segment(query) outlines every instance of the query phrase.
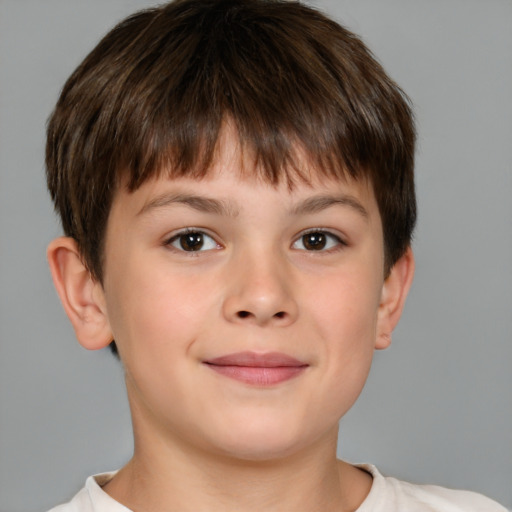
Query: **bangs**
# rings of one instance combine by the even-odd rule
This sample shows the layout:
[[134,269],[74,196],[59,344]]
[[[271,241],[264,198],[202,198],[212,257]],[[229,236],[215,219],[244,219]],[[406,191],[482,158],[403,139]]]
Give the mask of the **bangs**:
[[[134,190],[152,176],[166,171],[170,177],[187,176],[199,178],[207,173],[212,164],[220,133],[226,122],[233,123],[242,148],[254,157],[254,169],[266,182],[275,183],[284,178],[291,183],[295,178],[308,179],[302,156],[317,170],[331,176],[343,176],[348,172],[353,178],[377,166],[384,172],[382,163],[389,164],[388,152],[391,127],[396,126],[396,112],[388,112],[390,119],[374,117],[379,101],[389,110],[389,96],[400,95],[389,83],[386,91],[376,89],[374,76],[383,72],[373,59],[360,59],[360,68],[355,68],[351,53],[369,53],[356,36],[346,32],[344,41],[340,40],[339,26],[320,16],[313,25],[301,14],[302,6],[288,12],[286,19],[280,19],[282,12],[271,3],[264,3],[262,13],[253,5],[251,11],[243,8],[244,2],[216,1],[209,10],[201,9],[196,15],[190,2],[180,13],[180,3],[173,5],[172,17],[165,9],[158,14],[134,42],[120,53],[118,67],[128,70],[124,77],[114,76],[104,89],[117,116],[110,132],[95,140],[116,141],[109,150],[112,168],[128,170],[130,190]],[[298,41],[296,34],[288,34],[289,24],[302,25],[307,38]],[[347,61],[340,64],[340,55],[347,54]],[[198,28],[192,31],[190,22]],[[226,3],[232,7],[226,12]]]

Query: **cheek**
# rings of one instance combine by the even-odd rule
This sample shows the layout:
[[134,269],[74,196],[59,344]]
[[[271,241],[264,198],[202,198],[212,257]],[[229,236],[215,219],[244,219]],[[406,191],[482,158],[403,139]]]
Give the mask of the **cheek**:
[[153,262],[134,258],[111,273],[107,297],[107,304],[112,330],[121,351],[132,351],[151,346],[153,354],[159,357],[166,351],[171,351],[188,344],[192,343],[202,325],[206,322],[214,300],[205,290],[214,289],[213,283],[205,283],[204,278],[198,279],[179,271],[171,272],[164,258],[156,258]]
[[[358,350],[369,344],[372,346],[375,336],[377,315],[380,296],[380,291],[375,282],[371,279],[356,278],[352,275],[345,275],[341,274],[325,281],[322,288],[312,301],[310,309],[315,319],[315,324],[323,338],[335,343],[333,348],[338,346],[344,349],[353,344],[353,349]],[[317,289],[321,284],[317,282]]]
[[351,408],[362,391],[370,370],[373,357],[376,335],[376,323],[378,302],[375,298],[375,294],[363,293],[364,287],[349,283],[347,279],[340,279],[334,287],[330,282],[329,290],[324,293],[321,300],[317,300],[311,308],[314,319],[311,323],[316,327],[319,348],[319,387],[322,391],[323,400],[318,400],[316,414],[320,418],[328,419],[334,424]]

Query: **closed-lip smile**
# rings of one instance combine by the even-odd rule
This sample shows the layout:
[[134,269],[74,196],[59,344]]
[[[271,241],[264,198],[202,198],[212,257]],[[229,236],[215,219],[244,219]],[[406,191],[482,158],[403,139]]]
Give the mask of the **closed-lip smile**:
[[254,386],[266,387],[278,384],[298,376],[308,368],[308,364],[286,354],[277,352],[258,353],[249,351],[244,351],[225,355],[206,360],[203,363],[210,368],[219,374]]

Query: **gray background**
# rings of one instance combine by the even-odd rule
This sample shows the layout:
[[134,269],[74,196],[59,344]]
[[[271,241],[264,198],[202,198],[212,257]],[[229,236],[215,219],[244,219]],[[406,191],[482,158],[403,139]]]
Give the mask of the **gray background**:
[[[373,372],[358,405],[341,421],[340,455],[350,460],[375,462],[384,472],[410,480],[478,490],[512,507],[512,2],[508,0],[321,0],[316,3],[364,37],[389,72],[406,89],[416,105],[419,133],[417,175],[420,215],[414,248],[417,256],[416,281],[392,347],[376,355]],[[152,4],[143,0],[0,0],[0,495],[1,512],[40,511],[71,497],[89,474],[119,467],[131,454],[131,430],[120,365],[106,352],[88,353],[79,347],[53,290],[45,259],[45,245],[61,232],[45,190],[43,178],[44,123],[66,78],[104,32],[132,10]]]

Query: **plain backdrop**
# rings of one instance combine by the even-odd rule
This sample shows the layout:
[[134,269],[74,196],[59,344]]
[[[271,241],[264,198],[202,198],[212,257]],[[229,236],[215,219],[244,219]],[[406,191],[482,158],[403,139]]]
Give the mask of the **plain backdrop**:
[[[512,4],[510,0],[321,0],[315,3],[362,36],[386,68],[411,97],[415,105],[418,124],[417,181],[419,220],[414,246],[417,259],[416,279],[404,315],[390,349],[376,354],[371,377],[358,403],[341,422],[340,456],[349,460],[375,462],[383,472],[411,481],[474,489],[512,506]],[[117,468],[129,459],[132,447],[130,422],[120,365],[108,352],[87,352],[78,346],[54,291],[45,260],[45,245],[61,232],[45,189],[43,160],[45,122],[67,77],[104,33],[126,15],[153,2],[139,0],[0,0],[0,512],[36,512],[72,497],[90,474]]]

